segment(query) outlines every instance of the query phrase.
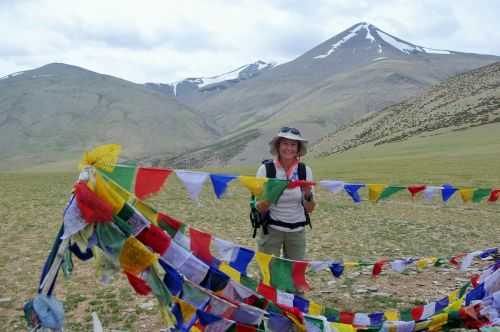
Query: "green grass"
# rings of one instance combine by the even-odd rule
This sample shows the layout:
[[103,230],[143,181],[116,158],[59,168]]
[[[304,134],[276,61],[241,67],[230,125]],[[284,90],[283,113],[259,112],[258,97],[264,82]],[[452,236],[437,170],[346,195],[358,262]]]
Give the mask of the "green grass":
[[[312,217],[313,229],[308,231],[308,259],[336,258],[374,260],[383,256],[391,258],[427,255],[449,256],[461,252],[497,246],[500,232],[500,204],[463,204],[457,196],[445,205],[438,200],[429,203],[420,198],[412,202],[407,193],[399,193],[387,201],[377,204],[366,202],[356,206],[343,194],[334,195],[322,190],[317,190],[318,207]],[[424,183],[441,184],[445,182],[465,186],[499,186],[500,142],[497,137],[500,127],[493,125],[459,132],[454,132],[373,147],[360,147],[352,151],[309,162],[317,179],[331,179],[398,184]],[[1,194],[0,199],[0,267],[0,298],[11,298],[0,306],[0,323],[5,331],[23,330],[22,307],[24,302],[35,294],[41,268],[61,221],[62,212],[77,173],[0,173]],[[411,270],[405,275],[386,271],[376,279],[370,278],[370,269],[347,270],[344,277],[334,281],[328,272],[309,275],[313,289],[307,296],[319,302],[345,310],[369,311],[409,306],[443,297],[471,274],[445,268],[431,268],[422,272]],[[140,303],[153,301],[152,297],[139,297],[134,294],[122,275],[112,285],[102,286],[97,282],[93,262],[79,262],[75,260],[74,276],[67,281],[60,275],[56,289],[57,297],[65,301],[67,331],[88,331],[91,325],[90,313],[96,310],[106,329],[131,330],[158,330],[161,322],[155,306],[152,310],[140,309]],[[153,205],[179,219],[222,238],[254,248],[248,216],[248,194],[239,183],[233,182],[223,200],[216,200],[208,182],[201,195],[199,204],[190,200],[187,193],[173,174],[162,193],[150,200]],[[250,175],[255,173],[256,166],[213,170]],[[371,289],[364,293],[357,293],[361,289]]]

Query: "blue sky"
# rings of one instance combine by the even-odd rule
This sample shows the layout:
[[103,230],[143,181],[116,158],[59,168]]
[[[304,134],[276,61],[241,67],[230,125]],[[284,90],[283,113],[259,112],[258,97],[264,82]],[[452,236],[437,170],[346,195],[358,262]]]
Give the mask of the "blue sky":
[[500,55],[500,19],[500,2],[480,0],[472,1],[428,1],[404,1],[400,0],[356,1],[343,0],[331,1],[266,0],[232,1],[203,0],[161,1],[92,0],[69,2],[65,0],[0,0],[0,29],[3,33],[0,45],[0,76],[41,66],[53,62],[63,62],[136,82],[170,82],[188,77],[216,75],[258,60],[282,62],[291,60],[338,33],[359,22],[368,22],[393,35],[421,46],[459,51]]

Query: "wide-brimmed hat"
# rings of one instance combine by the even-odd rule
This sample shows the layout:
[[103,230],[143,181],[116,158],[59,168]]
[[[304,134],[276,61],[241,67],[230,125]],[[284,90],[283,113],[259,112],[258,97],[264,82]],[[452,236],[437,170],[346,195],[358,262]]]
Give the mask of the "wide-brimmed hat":
[[299,145],[298,156],[304,156],[307,152],[307,145],[308,141],[304,138],[302,136],[299,130],[295,128],[291,127],[282,127],[276,136],[275,135],[269,143],[270,147],[270,153],[275,156],[279,155],[278,154],[278,147],[279,139],[282,138],[298,141]]

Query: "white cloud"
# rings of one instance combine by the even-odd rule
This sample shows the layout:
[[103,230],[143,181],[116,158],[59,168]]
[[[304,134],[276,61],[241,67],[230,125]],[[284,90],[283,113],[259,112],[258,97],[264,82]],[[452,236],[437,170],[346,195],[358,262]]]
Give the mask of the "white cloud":
[[224,0],[144,1],[93,0],[70,2],[61,0],[5,1],[0,2],[0,29],[4,32],[0,49],[0,76],[16,71],[29,69],[53,62],[64,62],[137,82],[153,81],[168,82],[190,76],[208,76],[222,73],[258,59],[280,61],[291,60],[327,39],[360,21],[367,21],[392,34],[417,44],[429,47],[481,53],[500,54],[500,45],[490,41],[500,39],[500,24],[495,16],[500,10],[499,6],[483,0],[471,2],[463,1],[400,1],[390,0],[353,2],[348,0],[328,1],[269,0],[237,1]]

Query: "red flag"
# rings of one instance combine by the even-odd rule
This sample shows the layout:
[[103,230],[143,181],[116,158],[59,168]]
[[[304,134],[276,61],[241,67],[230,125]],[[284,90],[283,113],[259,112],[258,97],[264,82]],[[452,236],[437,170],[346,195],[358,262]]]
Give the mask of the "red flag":
[[339,317],[339,318],[340,323],[349,324],[353,325],[352,324],[354,320],[355,314],[352,312],[340,312]]
[[213,257],[210,251],[210,245],[212,237],[211,234],[200,231],[190,227],[189,230],[191,240],[190,243],[191,250],[195,256],[201,259],[205,263],[210,265],[213,261]]
[[139,167],[137,171],[136,177],[135,188],[135,194],[139,199],[143,199],[161,190],[161,189],[169,175],[173,172],[171,169],[150,168],[146,167]]
[[449,260],[449,263],[455,266],[455,267],[459,267],[460,263],[458,260],[463,257],[467,255],[464,253],[460,254],[459,254],[453,257]]
[[299,187],[311,187],[315,185],[316,184],[314,181],[300,180],[294,180],[289,183],[287,188],[289,189],[293,189]]
[[373,267],[372,273],[372,277],[375,278],[382,272],[383,266],[387,261],[386,259],[380,259],[376,261]]
[[143,295],[148,295],[151,291],[151,289],[144,280],[136,276],[125,271],[124,273],[125,273],[127,277],[130,284],[138,294]]
[[500,195],[500,189],[494,189],[496,190],[492,190],[488,199],[488,202],[495,202],[499,199]]
[[413,320],[417,321],[420,320],[421,320],[422,315],[424,311],[424,306],[422,305],[418,306],[417,306],[413,308],[412,308],[411,312]]
[[407,189],[411,194],[414,199],[416,195],[416,194],[426,189],[426,186],[424,185],[411,185],[413,186],[409,186]]
[[292,276],[294,283],[295,288],[301,291],[306,291],[310,290],[310,286],[307,281],[305,277],[305,273],[309,263],[304,261],[296,261],[293,263],[292,272]]
[[270,286],[265,285],[261,283],[260,283],[257,288],[257,292],[262,295],[267,299],[272,302],[276,303],[277,301],[277,293],[276,289]]
[[253,326],[249,325],[245,325],[241,323],[236,322],[236,332],[253,332],[257,331],[257,328]]
[[471,276],[470,279],[472,287],[475,288],[478,286],[480,277],[480,274],[475,274]]
[[168,232],[171,237],[175,236],[175,233],[181,229],[184,225],[182,222],[164,213],[160,212],[159,211],[157,219],[159,226],[164,230]]
[[74,188],[78,207],[82,216],[86,223],[99,223],[108,222],[112,221],[113,215],[113,209],[111,205],[107,202],[99,197],[92,191],[88,187],[84,182],[80,181],[75,184]]
[[155,225],[151,224],[147,227],[137,235],[137,239],[138,239],[144,244],[148,246],[155,252],[161,255],[165,252],[170,245],[171,238],[160,228]]

